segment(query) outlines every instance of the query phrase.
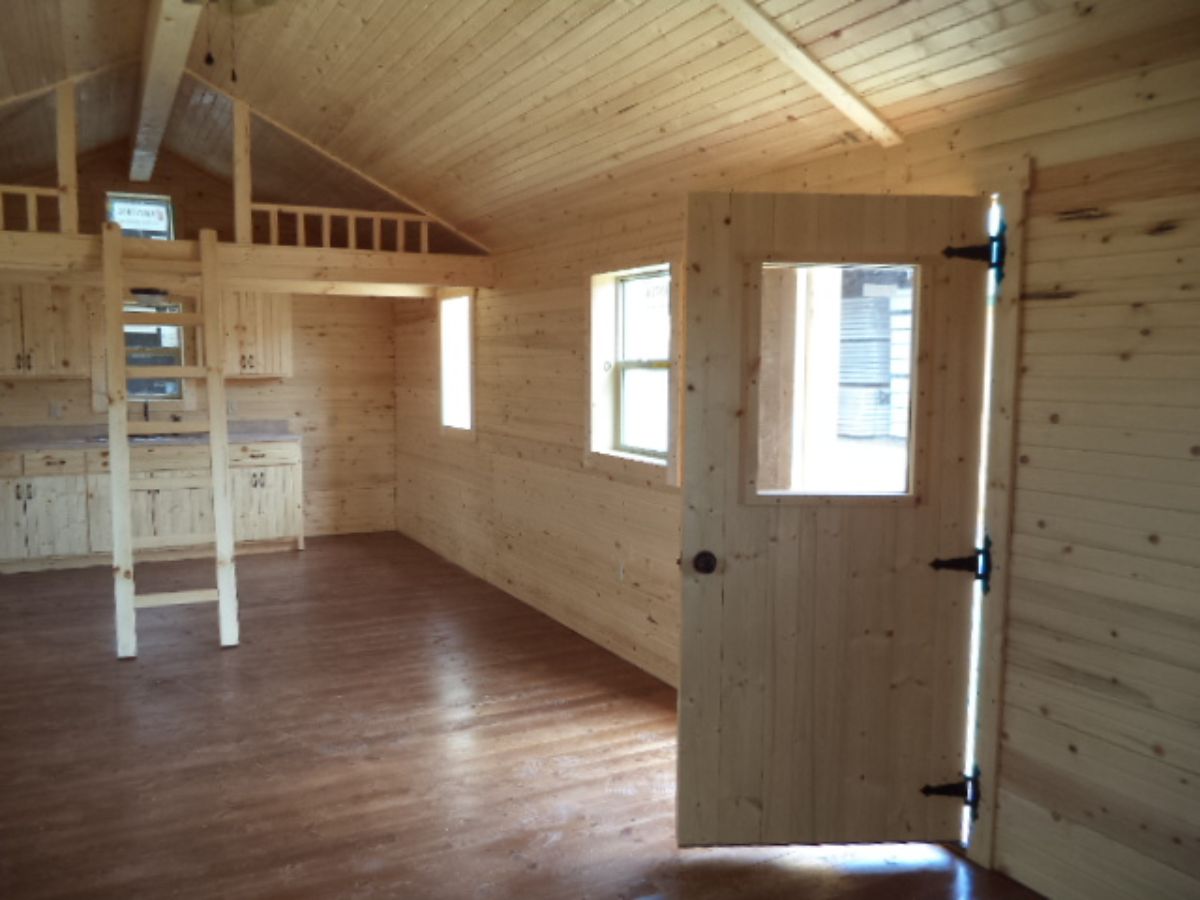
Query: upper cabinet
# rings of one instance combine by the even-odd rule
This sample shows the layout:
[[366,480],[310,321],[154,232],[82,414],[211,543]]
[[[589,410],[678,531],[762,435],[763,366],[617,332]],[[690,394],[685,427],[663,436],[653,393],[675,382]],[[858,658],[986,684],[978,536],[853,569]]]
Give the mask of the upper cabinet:
[[6,377],[51,378],[68,378],[87,377],[90,373],[88,308],[85,293],[79,288],[41,284],[0,284],[0,374]]
[[226,291],[225,296],[224,316],[226,376],[233,378],[274,378],[291,377],[293,370],[292,333],[292,308],[290,296],[246,291]]

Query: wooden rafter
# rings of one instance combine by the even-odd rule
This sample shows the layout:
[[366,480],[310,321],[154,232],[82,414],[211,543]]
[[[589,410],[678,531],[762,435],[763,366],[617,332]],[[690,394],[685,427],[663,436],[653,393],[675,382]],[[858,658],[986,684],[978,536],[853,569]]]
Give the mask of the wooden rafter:
[[64,85],[81,83],[106,72],[126,66],[130,66],[139,61],[137,57],[127,57],[89,69],[17,94],[13,94],[0,99],[0,109],[38,98],[56,90]]
[[719,4],[754,37],[828,100],[836,108],[883,146],[892,146],[901,143],[901,137],[853,90],[831,73],[801,46],[773,19],[766,15],[753,0],[718,0]]
[[[250,113],[304,145],[333,164],[349,172],[400,202],[434,218],[438,224],[484,252],[489,252],[488,247],[475,238],[460,230],[427,206],[417,202],[318,145],[286,125],[258,110],[250,108]],[[186,73],[198,83],[210,90],[232,98],[225,90],[189,67]]]
[[142,76],[134,130],[130,181],[149,181],[152,175],[203,6],[194,0],[152,0],[148,12],[142,63]]

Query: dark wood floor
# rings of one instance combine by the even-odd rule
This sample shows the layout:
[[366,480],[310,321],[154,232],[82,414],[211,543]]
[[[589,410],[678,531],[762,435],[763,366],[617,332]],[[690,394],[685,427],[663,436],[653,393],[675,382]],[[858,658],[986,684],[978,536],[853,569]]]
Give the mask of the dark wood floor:
[[[139,659],[118,663],[112,656],[110,580],[106,569],[0,577],[0,897],[243,898],[291,897],[516,898],[1022,898],[1034,896],[935,847],[676,850],[673,836],[674,692],[518,602],[394,534],[313,540],[308,551],[241,559],[243,645],[221,652],[212,607],[155,610],[141,614]],[[160,590],[206,583],[208,564],[174,563],[142,567],[140,590]]]

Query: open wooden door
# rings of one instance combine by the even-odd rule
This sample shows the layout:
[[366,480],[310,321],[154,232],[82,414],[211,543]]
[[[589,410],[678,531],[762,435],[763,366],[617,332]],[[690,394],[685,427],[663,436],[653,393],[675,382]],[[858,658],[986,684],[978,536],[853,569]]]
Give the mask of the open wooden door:
[[986,264],[942,255],[946,246],[987,245],[985,198],[697,194],[689,202],[686,290],[686,423],[683,546],[683,637],[679,737],[678,834],[681,845],[957,840],[963,799],[922,794],[923,787],[963,778],[973,573],[931,569],[932,560],[974,553],[986,310]]

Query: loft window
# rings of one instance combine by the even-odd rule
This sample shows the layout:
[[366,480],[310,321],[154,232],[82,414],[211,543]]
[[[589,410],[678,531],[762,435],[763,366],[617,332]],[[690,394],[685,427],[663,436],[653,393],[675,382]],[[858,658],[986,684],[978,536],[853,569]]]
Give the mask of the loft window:
[[592,369],[591,450],[665,465],[671,445],[671,386],[673,382],[671,286],[670,266],[660,265],[596,275],[592,281]]
[[758,493],[764,495],[902,495],[911,491],[913,390],[917,268],[909,265],[813,265],[768,263],[762,267],[759,319],[760,366],[758,376]]
[[174,228],[173,205],[170,196],[112,192],[107,193],[107,219],[118,224],[124,236],[162,240],[174,240]]
[[[138,366],[182,366],[184,361],[184,328],[178,325],[161,325],[148,322],[124,325],[124,333],[127,365],[133,370]],[[181,400],[183,395],[182,379],[165,378],[145,379],[131,378],[128,382],[128,396],[130,400]],[[153,315],[183,312],[182,304],[172,301],[165,292],[139,291],[124,304],[125,312]]]
[[473,428],[472,400],[472,351],[471,296],[463,295],[441,299],[439,312],[440,328],[440,358],[442,425],[449,429],[468,430]]

